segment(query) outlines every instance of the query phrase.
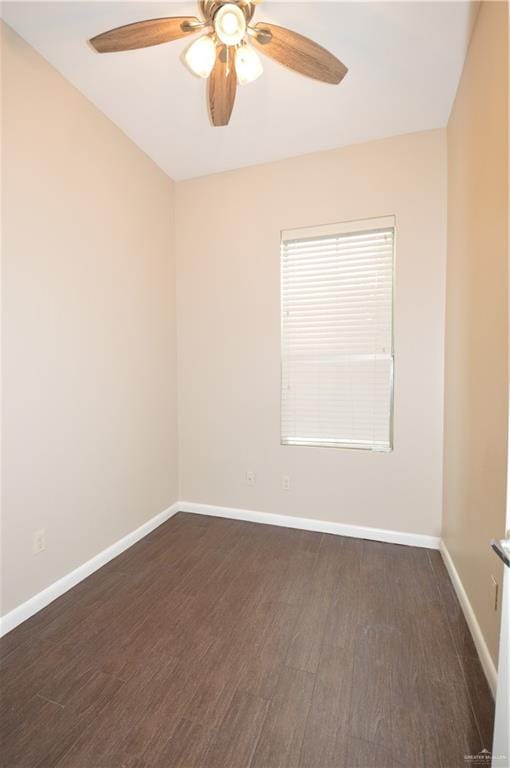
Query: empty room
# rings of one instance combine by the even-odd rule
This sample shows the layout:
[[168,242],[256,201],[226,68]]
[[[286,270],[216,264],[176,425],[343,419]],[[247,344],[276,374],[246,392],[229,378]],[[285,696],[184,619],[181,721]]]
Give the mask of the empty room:
[[0,3],[2,325],[0,767],[11,768],[510,768],[510,506],[507,496],[509,416],[509,3],[504,0],[301,2],[245,0],[13,1]]

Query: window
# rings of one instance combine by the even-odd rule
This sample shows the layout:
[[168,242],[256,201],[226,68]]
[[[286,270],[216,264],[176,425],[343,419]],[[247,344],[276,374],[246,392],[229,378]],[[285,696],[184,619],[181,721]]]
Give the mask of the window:
[[384,451],[392,450],[393,350],[393,294],[394,218],[389,218],[286,231],[282,232],[281,247],[282,336],[281,430],[282,444],[345,447]]

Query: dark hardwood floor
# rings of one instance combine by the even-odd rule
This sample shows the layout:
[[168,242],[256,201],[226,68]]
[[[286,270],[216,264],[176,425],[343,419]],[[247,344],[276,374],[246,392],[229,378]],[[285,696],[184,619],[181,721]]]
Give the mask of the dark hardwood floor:
[[438,552],[236,521],[180,513],[1,640],[1,765],[7,768],[450,768],[470,766],[464,758],[491,746],[493,702],[459,606]]

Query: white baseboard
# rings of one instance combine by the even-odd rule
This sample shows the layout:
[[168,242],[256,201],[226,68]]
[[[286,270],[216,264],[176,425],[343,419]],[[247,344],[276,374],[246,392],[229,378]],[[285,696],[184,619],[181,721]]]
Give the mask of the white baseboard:
[[335,522],[240,509],[183,501],[179,501],[178,506],[180,511],[211,516],[215,516],[252,522],[333,534],[351,537],[432,549],[439,549],[439,537],[428,535],[367,527]]
[[439,538],[434,536],[352,525],[341,523],[224,507],[182,501],[177,502],[101,552],[8,613],[0,619],[0,637],[7,633],[39,611],[159,526],[179,511],[234,519],[352,537],[434,549],[439,549]]
[[179,504],[176,503],[157,515],[104,550],[8,613],[0,618],[0,637],[7,633],[39,611],[138,541],[179,511]]
[[446,568],[450,577],[465,618],[469,628],[485,674],[493,695],[495,696],[497,685],[497,671],[481,629],[470,601],[461,580],[452,558],[443,540],[440,541],[440,551]]

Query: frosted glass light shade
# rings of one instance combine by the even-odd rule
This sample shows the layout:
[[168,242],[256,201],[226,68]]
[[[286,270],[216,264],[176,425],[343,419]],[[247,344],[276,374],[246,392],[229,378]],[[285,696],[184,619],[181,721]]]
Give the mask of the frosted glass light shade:
[[246,45],[244,45],[236,51],[235,65],[238,84],[246,84],[254,81],[262,74],[263,68],[260,58],[254,49]]
[[214,41],[208,34],[195,40],[185,53],[185,60],[187,65],[192,72],[202,78],[207,78],[210,74],[214,65],[216,57],[216,47]]
[[226,45],[237,45],[244,38],[246,31],[246,18],[240,7],[232,3],[225,3],[216,13],[214,20],[214,30],[220,41]]

